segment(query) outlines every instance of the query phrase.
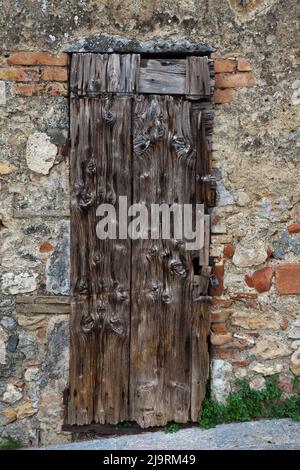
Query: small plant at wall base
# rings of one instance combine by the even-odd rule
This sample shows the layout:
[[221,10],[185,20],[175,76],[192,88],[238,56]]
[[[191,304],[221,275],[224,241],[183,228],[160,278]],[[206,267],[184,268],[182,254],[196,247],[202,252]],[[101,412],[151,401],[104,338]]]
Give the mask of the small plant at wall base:
[[199,419],[199,425],[204,428],[210,428],[222,423],[241,422],[264,418],[291,418],[295,420],[300,420],[300,390],[297,382],[294,383],[295,395],[285,398],[282,397],[283,392],[277,387],[278,377],[275,376],[266,380],[266,386],[261,390],[252,390],[246,380],[236,380],[236,390],[229,395],[224,405],[208,397],[204,399],[202,413]]
[[5,437],[0,437],[0,450],[13,450],[21,448],[23,446],[22,442],[18,439],[15,439],[9,436]]
[[164,428],[164,432],[167,433],[173,433],[178,432],[181,428],[180,424],[175,422],[169,422]]

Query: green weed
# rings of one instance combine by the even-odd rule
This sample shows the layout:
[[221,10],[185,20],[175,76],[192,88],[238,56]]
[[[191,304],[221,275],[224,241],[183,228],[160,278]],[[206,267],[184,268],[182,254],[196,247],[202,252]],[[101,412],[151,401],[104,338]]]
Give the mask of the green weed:
[[12,450],[21,448],[23,446],[22,442],[18,439],[15,439],[9,436],[5,437],[0,437],[0,450]]
[[180,430],[180,424],[179,424],[175,422],[169,422],[164,428],[164,432],[167,433],[174,433]]
[[[265,388],[261,390],[252,390],[246,380],[236,380],[236,390],[229,395],[225,404],[219,403],[209,397],[205,398],[201,415],[199,419],[199,425],[203,428],[210,428],[222,423],[239,422],[243,422],[263,418],[291,418],[295,420],[300,420],[300,393],[286,398],[282,397],[283,392],[277,387],[278,377],[267,378]],[[297,391],[298,382],[294,386]]]

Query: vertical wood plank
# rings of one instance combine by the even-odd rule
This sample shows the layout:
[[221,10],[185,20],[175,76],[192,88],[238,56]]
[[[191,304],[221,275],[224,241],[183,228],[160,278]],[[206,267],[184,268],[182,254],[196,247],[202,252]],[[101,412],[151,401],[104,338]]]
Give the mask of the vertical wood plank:
[[208,57],[197,57],[191,56],[186,58],[186,96],[191,99],[196,100],[209,96],[211,91],[210,76],[208,61]]
[[[187,422],[190,417],[191,373],[191,339],[193,268],[191,253],[185,250],[184,245],[174,239],[168,240],[141,240],[133,245],[132,280],[131,355],[131,380],[130,389],[131,419],[135,420],[143,427],[158,425],[164,425],[169,421]],[[142,96],[136,99],[135,107],[133,200],[136,202],[145,201],[147,205],[153,202],[171,204],[176,203],[195,203],[196,183],[195,168],[196,154],[191,127],[191,113],[190,102],[169,96]]]
[[118,93],[125,92],[129,93],[138,91],[138,84],[139,70],[140,56],[137,54],[126,54],[122,55],[118,54],[110,54],[108,59],[107,70],[107,92]]
[[192,350],[190,366],[191,372],[191,388],[190,411],[190,419],[195,422],[198,421],[202,405],[206,392],[206,386],[209,373],[209,363],[208,342],[208,338],[210,330],[210,322],[207,302],[204,298],[199,297],[193,302],[191,325],[192,333],[191,348]]
[[[194,276],[193,299],[191,325],[191,358],[190,362],[191,376],[190,420],[197,421],[200,413],[202,404],[206,391],[206,387],[209,371],[208,337],[209,335],[209,313],[206,299],[208,290],[210,274],[209,260],[210,220],[210,215],[204,214],[204,245],[198,254],[201,271],[199,276]],[[207,146],[207,133],[212,129],[207,127],[208,123],[206,108],[196,102],[193,102],[192,112],[193,132],[196,148],[196,163],[195,167],[196,177],[196,199],[197,203],[203,203],[207,212],[207,203],[206,188],[201,177],[209,173],[209,152]]]
[[199,254],[199,265],[204,267],[209,266],[209,258],[210,238],[210,216],[206,214],[204,216],[204,245]]
[[85,54],[73,54],[72,57],[71,63],[70,86],[71,96],[89,96],[91,97],[96,96],[107,91],[107,70],[108,54],[97,54],[87,53]]
[[70,168],[71,190],[71,302],[70,329],[70,367],[69,384],[70,390],[67,419],[68,424],[89,424],[93,419],[93,381],[94,377],[93,364],[93,353],[95,341],[95,329],[88,330],[87,326],[94,324],[90,309],[89,288],[88,256],[89,244],[86,231],[88,226],[88,214],[87,205],[91,200],[88,196],[86,175],[82,170],[86,156],[84,136],[89,134],[90,124],[90,108],[87,100],[72,99],[70,104],[71,122],[71,143]]
[[[211,149],[207,126],[208,126],[208,120],[207,113],[202,111],[202,118],[197,133],[197,155],[198,155],[196,167],[197,189],[197,201],[205,204],[206,211],[215,204],[214,193],[209,177],[211,173]],[[199,106],[193,107],[194,119],[195,121],[199,112]]]
[[118,212],[118,195],[127,195],[131,201],[131,142],[129,138],[131,131],[131,97],[103,97],[103,99],[82,99],[72,98],[71,103],[71,139],[72,145],[70,167],[72,192],[71,197],[71,232],[72,288],[70,383],[70,394],[67,420],[69,424],[88,424],[94,421],[101,423],[117,423],[128,418],[129,343],[130,295],[130,240],[99,240],[96,235],[97,218],[96,214],[97,206],[102,203],[111,203]]
[[[169,410],[168,421],[185,422],[190,421],[191,377],[191,342],[192,332],[191,328],[192,314],[192,294],[194,273],[193,271],[192,252],[186,250],[184,244],[172,240],[161,240],[167,256],[164,261],[163,269],[167,303],[164,303],[166,335],[165,333],[164,367],[165,383],[164,387],[165,405]],[[168,132],[163,150],[163,169],[165,176],[162,186],[165,201],[170,204],[177,202],[181,204],[192,204],[195,212],[196,194],[196,176],[195,172],[196,156],[196,144],[193,138],[191,105],[187,100],[169,96],[164,96],[164,104],[166,111],[166,128]],[[166,145],[169,140],[170,144]]]
[[[163,379],[162,375],[163,363],[163,344],[161,340],[162,319],[161,300],[163,289],[163,278],[161,254],[162,250],[161,240],[134,240],[132,244],[132,258],[131,331],[130,356],[130,415],[132,420],[136,421],[143,427],[164,424],[163,397]],[[162,136],[164,132],[160,104],[157,99],[140,96],[135,98],[134,107],[133,166],[133,202],[144,202],[148,207],[152,202],[159,201],[161,197],[161,191],[158,180],[160,161],[155,153],[162,150]]]
[[[128,419],[129,354],[130,316],[130,291],[131,243],[129,239],[121,239],[111,240],[97,240],[97,252],[96,257],[99,261],[98,282],[97,290],[104,294],[100,296],[99,304],[102,326],[99,330],[97,341],[98,348],[95,353],[96,363],[96,370],[95,421],[102,423],[107,422],[114,424]],[[131,138],[131,117],[132,99],[128,97],[111,97],[103,99],[101,109],[102,122],[101,131],[97,133],[98,154],[97,165],[98,182],[97,189],[98,203],[105,202],[115,206],[117,218],[119,210],[118,196],[127,196],[131,201]]]
[[95,97],[105,93],[133,93],[138,91],[139,85],[140,63],[140,54],[105,54],[85,53],[83,54],[73,54],[71,62],[71,79],[70,84],[71,96]]

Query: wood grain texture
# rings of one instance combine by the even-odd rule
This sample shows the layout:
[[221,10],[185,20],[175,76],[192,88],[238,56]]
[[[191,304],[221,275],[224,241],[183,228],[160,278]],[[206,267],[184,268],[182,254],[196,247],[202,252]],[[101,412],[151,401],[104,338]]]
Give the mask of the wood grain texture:
[[101,423],[116,423],[128,418],[127,402],[129,371],[130,273],[130,240],[99,240],[96,235],[96,209],[99,203],[111,203],[118,210],[118,196],[127,194],[131,200],[131,143],[130,139],[131,101],[129,97],[104,97],[100,100],[90,99],[71,99],[71,139],[72,143],[70,167],[72,192],[71,199],[71,255],[72,263],[71,286],[72,299],[71,318],[70,396],[68,410],[67,424],[88,424],[94,421]]
[[[207,213],[208,209],[215,206],[216,198],[216,191],[215,184],[210,179],[212,172],[212,168],[211,164],[212,158],[212,127],[214,112],[213,106],[210,102],[204,101],[192,101],[193,119],[195,123],[193,128],[196,133],[195,138],[196,138],[197,152],[198,157],[197,160],[196,174],[197,184],[197,194],[196,198],[198,202],[204,203],[206,208]],[[201,122],[199,122],[199,112],[201,112]]]
[[168,60],[158,59],[142,59],[140,68],[139,87],[140,93],[163,94],[183,94],[185,85],[186,66],[185,61],[181,59],[172,59]]
[[[209,72],[209,79],[191,78],[186,98],[186,59],[142,59],[136,54],[73,54],[71,66],[71,152],[70,164],[71,186],[71,332],[69,389],[66,395],[66,426],[85,426],[104,423],[116,424],[125,420],[135,421],[142,427],[162,426],[171,421],[183,422],[196,421],[203,401],[208,373],[208,356],[207,337],[209,333],[207,302],[207,290],[210,273],[208,250],[209,236],[206,214],[205,246],[201,253],[186,250],[184,242],[173,235],[168,240],[158,236],[153,240],[108,239],[100,240],[96,237],[97,208],[100,203],[111,203],[119,214],[118,196],[128,196],[128,202],[147,204],[203,203],[207,212],[214,199],[211,185],[202,178],[210,174],[211,143],[213,112],[208,90],[212,91],[213,73],[210,60],[201,61]],[[202,271],[195,276],[193,259],[196,255]],[[199,62],[190,60],[190,69],[199,67]]]
[[[141,240],[133,242],[131,338],[131,371],[130,394],[131,419],[136,421],[143,427],[158,425],[164,425],[169,421],[186,422],[191,419],[191,389],[195,395],[201,376],[193,377],[193,354],[200,354],[198,342],[193,343],[193,325],[199,329],[198,313],[193,313],[193,266],[191,253],[186,251],[183,243],[172,238],[171,240]],[[175,202],[196,204],[196,143],[193,139],[191,108],[191,104],[186,100],[169,96],[142,96],[135,99],[133,190],[133,202],[144,201],[147,205],[153,202],[171,204]],[[139,146],[140,141],[146,143],[143,147]],[[198,407],[195,401],[194,410]]]
[[201,411],[202,405],[206,392],[206,387],[209,374],[209,363],[208,340],[210,329],[210,320],[207,301],[203,295],[195,299],[191,311],[192,311],[191,326],[191,358],[190,362],[191,386],[190,411],[190,420],[196,422],[198,419]]
[[213,62],[206,57],[188,57],[184,59],[158,59],[140,58],[140,54],[98,54],[86,53],[84,54],[73,54],[71,62],[71,80],[70,84],[71,96],[94,97],[106,93],[118,93],[133,94],[138,92],[144,94],[160,94],[187,95],[188,99],[198,100],[212,96],[214,91],[214,77]]
[[97,54],[88,53],[84,54],[73,54],[71,62],[71,79],[70,84],[71,96],[75,96],[92,97],[99,96],[104,93],[132,93],[138,91],[139,68],[140,56],[137,54]]
[[123,55],[115,54],[110,54],[108,59],[107,68],[107,92],[112,92],[119,93],[123,92],[128,93],[138,91],[139,66],[140,56],[136,54],[127,54]]
[[191,99],[198,100],[210,96],[211,91],[210,76],[210,72],[207,57],[196,57],[192,56],[186,58],[186,96]]
[[199,254],[199,265],[203,267],[208,267],[209,265],[209,258],[210,238],[210,215],[205,214],[204,217],[204,245]]

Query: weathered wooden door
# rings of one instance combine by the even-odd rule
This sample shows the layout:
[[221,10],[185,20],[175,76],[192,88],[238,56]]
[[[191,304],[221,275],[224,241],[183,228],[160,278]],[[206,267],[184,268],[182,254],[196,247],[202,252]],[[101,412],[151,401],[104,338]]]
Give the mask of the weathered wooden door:
[[210,62],[206,57],[188,57],[184,59],[143,59],[137,54],[73,54],[71,69],[71,250],[72,268],[71,291],[71,333],[70,374],[66,422],[71,425],[82,425],[94,423],[116,423],[126,420],[136,421],[142,427],[161,426],[172,420],[183,423],[197,420],[204,396],[208,370],[207,336],[209,331],[206,297],[209,275],[208,249],[209,239],[208,216],[205,217],[205,245],[201,252],[186,251],[184,242],[174,239],[129,239],[126,233],[119,233],[117,239],[98,240],[96,233],[97,207],[102,203],[113,204],[117,214],[125,209],[119,205],[119,196],[127,196],[129,203],[204,204],[206,210],[214,202],[209,183],[209,164],[212,111],[210,100],[213,84]]

